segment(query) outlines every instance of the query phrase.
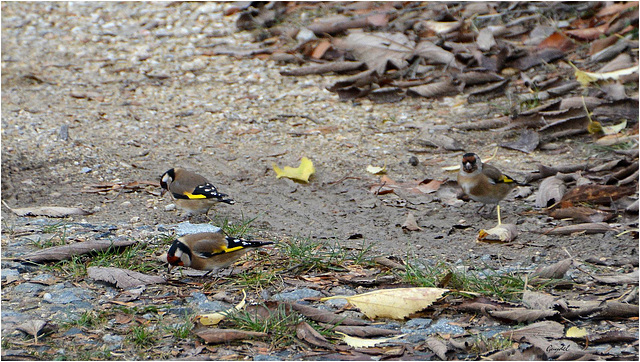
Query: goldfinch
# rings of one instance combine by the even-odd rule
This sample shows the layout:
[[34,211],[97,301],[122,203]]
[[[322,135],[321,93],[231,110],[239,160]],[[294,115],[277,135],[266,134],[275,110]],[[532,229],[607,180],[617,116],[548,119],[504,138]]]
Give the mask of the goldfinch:
[[501,225],[499,202],[507,196],[513,188],[521,184],[503,173],[495,167],[487,164],[483,164],[479,156],[474,153],[467,153],[463,155],[461,168],[457,176],[457,181],[463,190],[471,199],[484,204],[489,204],[496,205],[498,217],[498,224]]
[[177,206],[185,211],[187,217],[200,214],[206,214],[212,206],[218,202],[223,202],[229,204],[235,204],[234,200],[230,198],[225,194],[218,192],[217,188],[201,175],[179,168],[172,168],[164,173],[161,177],[160,184],[164,192],[169,191]]
[[174,240],[167,253],[166,260],[169,264],[169,272],[176,266],[184,266],[199,270],[206,270],[211,271],[229,266],[249,251],[275,243],[268,241],[249,241],[227,236],[221,233],[203,232],[204,233],[188,234]]

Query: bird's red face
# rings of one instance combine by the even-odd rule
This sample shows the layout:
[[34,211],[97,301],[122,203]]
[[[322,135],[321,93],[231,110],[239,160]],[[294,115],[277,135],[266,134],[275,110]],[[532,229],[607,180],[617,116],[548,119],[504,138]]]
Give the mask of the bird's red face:
[[471,173],[477,170],[477,159],[475,154],[471,153],[466,153],[468,154],[463,155],[462,162],[462,170],[468,173]]
[[183,266],[184,264],[182,260],[178,257],[174,255],[168,255],[167,257],[167,261],[170,265],[175,266]]

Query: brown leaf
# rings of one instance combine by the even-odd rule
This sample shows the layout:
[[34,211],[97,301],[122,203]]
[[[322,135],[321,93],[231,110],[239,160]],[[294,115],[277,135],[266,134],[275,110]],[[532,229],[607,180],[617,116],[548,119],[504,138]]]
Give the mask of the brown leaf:
[[331,62],[323,64],[316,64],[312,65],[289,70],[284,70],[280,72],[281,75],[288,76],[299,76],[315,74],[323,74],[332,72],[339,73],[343,73],[353,71],[363,71],[366,66],[364,62],[344,61],[338,61],[336,62]]
[[534,346],[544,351],[548,359],[549,358],[554,358],[558,357],[562,355],[568,351],[581,351],[583,347],[581,347],[574,342],[570,340],[564,339],[554,339],[550,341],[546,338],[537,336],[525,336],[525,341],[530,343]]
[[450,151],[458,151],[464,149],[461,143],[454,139],[448,136],[441,133],[435,132],[423,131],[414,140],[410,141],[417,144],[421,146],[443,148]]
[[541,310],[550,309],[560,309],[564,311],[568,310],[568,306],[565,300],[555,296],[545,293],[526,290],[523,294],[522,301],[526,306],[532,309],[537,309]]
[[572,259],[568,258],[558,262],[546,267],[541,267],[537,269],[531,274],[529,279],[532,280],[537,278],[540,279],[562,279],[573,263]]
[[513,308],[500,311],[489,311],[488,314],[495,318],[505,319],[521,323],[526,322],[531,322],[542,319],[547,318],[559,314],[559,312],[555,310],[541,310],[522,308]]
[[566,191],[566,186],[562,180],[554,176],[550,176],[543,180],[540,185],[538,192],[536,196],[535,207],[542,208],[549,207],[557,203],[561,200],[564,195]]
[[600,233],[604,233],[615,229],[612,226],[606,223],[602,222],[598,222],[596,223],[587,223],[564,226],[543,230],[542,233],[550,235],[569,235],[575,233],[584,233],[589,234]]
[[38,342],[38,336],[43,329],[44,329],[48,322],[43,320],[35,319],[31,319],[17,326],[16,329],[21,331],[34,337],[37,344]]
[[462,84],[458,84],[450,79],[442,81],[423,85],[407,88],[407,94],[420,96],[428,98],[433,98],[447,96],[451,96],[459,94],[462,90],[464,85]]
[[603,309],[598,312],[594,317],[606,319],[617,318],[629,318],[638,317],[639,313],[639,306],[636,304],[631,304],[610,300],[609,300],[602,303]]
[[58,261],[68,259],[74,256],[94,252],[98,252],[106,250],[111,247],[122,248],[135,244],[138,240],[123,238],[117,238],[113,240],[96,240],[76,243],[68,245],[59,246],[43,249],[23,255],[20,259],[29,260],[33,262]]
[[512,64],[512,67],[521,70],[526,70],[535,66],[551,62],[564,57],[565,53],[561,50],[554,48],[545,48],[533,52],[529,55],[518,59]]
[[297,303],[285,303],[296,311],[308,318],[314,321],[335,325],[365,326],[369,324],[369,323],[363,320],[354,318],[347,317],[328,311]]
[[598,39],[601,35],[605,34],[609,27],[609,24],[602,24],[602,25],[595,27],[579,29],[570,30],[566,30],[565,33],[576,38],[587,40],[593,40]]
[[543,321],[541,322],[534,323],[516,330],[502,332],[502,336],[503,336],[517,342],[524,337],[529,337],[533,336],[545,338],[553,338],[555,339],[564,337],[564,328],[562,324],[552,321]]
[[125,269],[110,267],[87,267],[87,273],[90,278],[116,285],[116,287],[124,289],[142,285],[157,284],[162,284],[167,282],[163,277],[157,276],[153,276]]
[[412,213],[408,213],[407,217],[405,221],[401,226],[403,230],[414,231],[421,231],[422,229],[417,224],[415,217]]
[[622,187],[610,185],[581,185],[583,186],[578,186],[568,191],[562,198],[561,202],[564,203],[571,204],[575,202],[588,202],[602,204],[610,204],[612,200],[614,201],[623,197],[634,194],[636,192],[636,188],[632,187]]
[[321,59],[329,48],[331,47],[331,42],[327,40],[322,40],[314,49],[311,55],[311,58],[316,59]]
[[577,221],[588,223],[607,221],[615,217],[615,214],[602,211],[585,207],[569,207],[567,208],[563,208],[557,209],[550,213],[550,216],[556,219],[565,219],[570,218]]
[[428,337],[425,341],[429,349],[435,353],[440,359],[444,361],[448,360],[446,356],[446,352],[448,351],[447,343],[446,345],[441,339],[433,337]]
[[424,40],[416,45],[412,55],[417,55],[423,57],[428,63],[439,64],[443,64],[456,69],[462,69],[464,68],[456,59],[454,54],[442,48],[427,40]]
[[213,344],[220,343],[227,343],[236,340],[250,339],[257,338],[263,338],[268,336],[268,333],[247,331],[232,329],[207,328],[194,332],[207,343]]
[[314,329],[306,322],[302,321],[296,325],[296,336],[300,339],[314,346],[315,346],[332,350],[335,350],[335,347],[328,342],[321,334]]
[[602,283],[611,284],[639,284],[639,275],[637,267],[632,273],[624,274],[603,275],[599,276],[594,274],[594,278],[598,281]]
[[569,38],[561,33],[555,32],[549,36],[538,45],[538,49],[549,48],[555,48],[565,52],[569,51],[573,49],[574,45],[573,41]]
[[380,75],[384,74],[389,64],[397,69],[402,69],[406,68],[408,64],[407,59],[411,57],[414,46],[414,43],[405,34],[397,32],[393,33],[379,32],[373,33],[353,32],[343,39],[334,39],[334,47],[351,52],[356,59],[365,62],[370,70],[374,70]]
[[521,134],[518,140],[501,144],[500,146],[512,149],[521,151],[526,153],[530,153],[534,151],[538,146],[540,141],[538,133],[536,131],[529,129],[525,129]]
[[568,311],[561,313],[561,317],[568,319],[582,318],[583,317],[591,316],[603,310],[604,306],[598,301],[582,301],[568,300],[567,303],[569,307]]
[[79,215],[83,216],[92,214],[93,213],[79,208],[60,207],[50,206],[43,207],[39,207],[17,208],[8,208],[18,216],[35,216],[58,217],[65,217],[75,215]]
[[623,342],[633,342],[639,340],[635,335],[625,331],[616,331],[612,330],[602,333],[588,335],[588,339],[590,344],[610,343]]

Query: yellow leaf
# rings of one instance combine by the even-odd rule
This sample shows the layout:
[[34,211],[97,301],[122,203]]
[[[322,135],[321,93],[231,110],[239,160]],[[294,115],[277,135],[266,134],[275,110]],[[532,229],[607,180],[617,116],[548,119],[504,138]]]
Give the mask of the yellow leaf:
[[622,76],[629,75],[638,72],[638,66],[634,66],[629,68],[608,72],[603,73],[595,72],[588,72],[580,70],[574,65],[570,61],[569,63],[575,70],[575,76],[577,81],[584,87],[588,86],[592,82],[599,80],[606,80],[610,79],[617,80]]
[[402,319],[412,313],[425,309],[442,296],[449,289],[433,288],[398,288],[396,289],[384,289],[362,294],[350,296],[337,296],[322,298],[321,301],[333,299],[345,299],[351,304],[358,308],[369,318],[382,317],[386,317],[396,319]]
[[487,230],[481,229],[478,235],[477,241],[492,242],[509,242],[516,238],[518,234],[517,227],[513,224],[500,224],[495,227]]
[[387,338],[372,339],[368,339],[350,336],[340,332],[335,333],[342,335],[342,339],[345,343],[351,347],[356,348],[367,348],[374,347],[378,344],[388,342],[392,340],[400,338],[405,334]]
[[285,166],[284,169],[285,170],[281,169],[274,164],[273,165],[274,170],[278,179],[282,177],[286,177],[291,179],[300,181],[304,182],[308,182],[310,176],[315,173],[315,169],[311,161],[308,158],[304,157],[301,160],[300,166],[296,168]]
[[204,326],[216,325],[225,318],[229,314],[235,310],[239,310],[245,307],[246,292],[242,289],[243,297],[241,302],[233,308],[228,309],[228,310],[199,316],[199,320],[201,324],[206,325]]
[[366,169],[367,171],[368,172],[374,174],[383,174],[387,172],[386,167],[386,165],[382,167],[369,165]]
[[625,119],[624,121],[616,125],[608,126],[601,126],[602,132],[606,135],[613,135],[618,133],[624,129],[625,129],[627,125],[627,121]]
[[587,336],[588,334],[587,330],[584,328],[579,328],[574,326],[569,328],[566,333],[566,337],[571,338],[582,338]]
[[587,126],[587,131],[591,134],[595,134],[600,132],[603,131],[603,127],[602,126],[599,122],[595,121],[590,121]]

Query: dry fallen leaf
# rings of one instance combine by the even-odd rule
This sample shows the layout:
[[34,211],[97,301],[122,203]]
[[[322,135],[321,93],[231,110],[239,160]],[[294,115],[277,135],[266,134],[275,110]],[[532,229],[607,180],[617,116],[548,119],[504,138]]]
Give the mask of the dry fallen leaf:
[[15,208],[8,208],[18,216],[39,216],[54,217],[58,218],[70,216],[75,215],[80,215],[82,216],[91,214],[91,212],[78,208],[61,207],[49,206],[43,207]]
[[331,344],[318,332],[313,328],[306,322],[302,321],[296,325],[296,335],[298,339],[305,341],[311,345],[332,350],[336,348]]
[[368,167],[367,165],[366,171],[372,174],[383,174],[387,172],[386,167],[387,166],[383,166],[383,167],[369,165]]
[[25,322],[17,326],[16,329],[17,329],[34,337],[36,343],[38,343],[38,336],[43,329],[44,329],[48,322],[43,320],[33,319]]
[[339,324],[342,326],[367,326],[369,323],[363,320],[354,318],[347,317],[335,313],[310,306],[297,303],[291,303],[291,308],[308,318],[314,321],[324,323],[333,324],[331,325]]
[[232,329],[206,328],[195,332],[200,338],[204,339],[206,343],[212,343],[210,344],[221,343],[227,343],[236,340],[241,340],[255,338],[263,338],[268,336],[268,334],[261,332],[256,332]]
[[392,337],[387,338],[371,339],[367,339],[356,337],[349,336],[345,334],[340,332],[335,333],[342,335],[342,339],[345,343],[351,347],[356,348],[369,348],[374,347],[379,344],[388,342],[402,337],[403,335]]
[[588,72],[580,70],[576,67],[570,62],[569,64],[575,69],[575,75],[576,79],[583,87],[587,87],[591,82],[595,82],[599,80],[611,80],[609,79],[618,80],[622,76],[633,74],[638,72],[638,66],[634,66],[629,68],[608,72],[601,73],[597,72]]
[[488,311],[489,315],[495,318],[505,319],[521,323],[527,322],[531,322],[546,318],[559,314],[559,312],[555,310],[539,310],[523,308],[511,308],[506,310],[498,311]]
[[541,267],[537,269],[531,274],[529,279],[532,280],[537,278],[544,279],[559,279],[563,278],[566,273],[573,263],[572,259],[568,258],[558,262],[546,267]]
[[518,234],[517,230],[516,225],[512,224],[500,224],[488,230],[481,229],[479,233],[477,239],[478,241],[489,242],[501,242],[503,243],[510,242],[516,238]]
[[562,324],[554,321],[541,321],[515,330],[502,332],[501,334],[505,337],[517,342],[522,338],[533,336],[547,338],[562,338],[564,335],[564,328]]
[[52,247],[35,251],[21,256],[20,259],[29,260],[33,262],[58,261],[69,259],[74,256],[80,255],[93,252],[98,252],[106,250],[110,248],[123,248],[135,244],[138,240],[120,237],[113,240],[95,240],[59,246]]
[[402,319],[415,312],[425,309],[431,305],[445,293],[449,291],[448,289],[434,288],[398,288],[396,289],[384,289],[352,296],[337,296],[322,298],[321,301],[336,299],[345,299],[351,304],[358,308],[369,318],[386,317],[396,319]]
[[236,310],[240,310],[245,307],[246,293],[244,289],[242,291],[243,295],[243,299],[236,306],[225,311],[217,312],[209,314],[198,316],[200,323],[206,326],[216,325],[225,318],[231,313]]
[[291,179],[301,181],[306,183],[309,182],[309,177],[316,172],[312,162],[308,158],[304,157],[301,160],[300,166],[296,168],[285,166],[284,169],[281,169],[274,164],[273,165],[274,170],[278,179],[282,177],[290,178]]
[[542,208],[549,207],[559,202],[562,198],[566,192],[566,186],[562,180],[554,176],[551,176],[544,179],[540,184],[538,193],[536,195],[535,207]]
[[149,275],[130,270],[111,267],[89,267],[87,270],[87,275],[92,279],[106,282],[112,284],[114,284],[119,288],[125,289],[142,285],[157,284],[162,284],[167,282],[162,276]]
[[566,331],[566,337],[569,338],[582,338],[587,336],[588,334],[587,330],[584,328],[580,328],[573,326]]
[[414,231],[419,231],[423,229],[418,226],[418,225],[414,215],[412,214],[414,213],[408,213],[407,217],[405,221],[401,226],[403,230]]

